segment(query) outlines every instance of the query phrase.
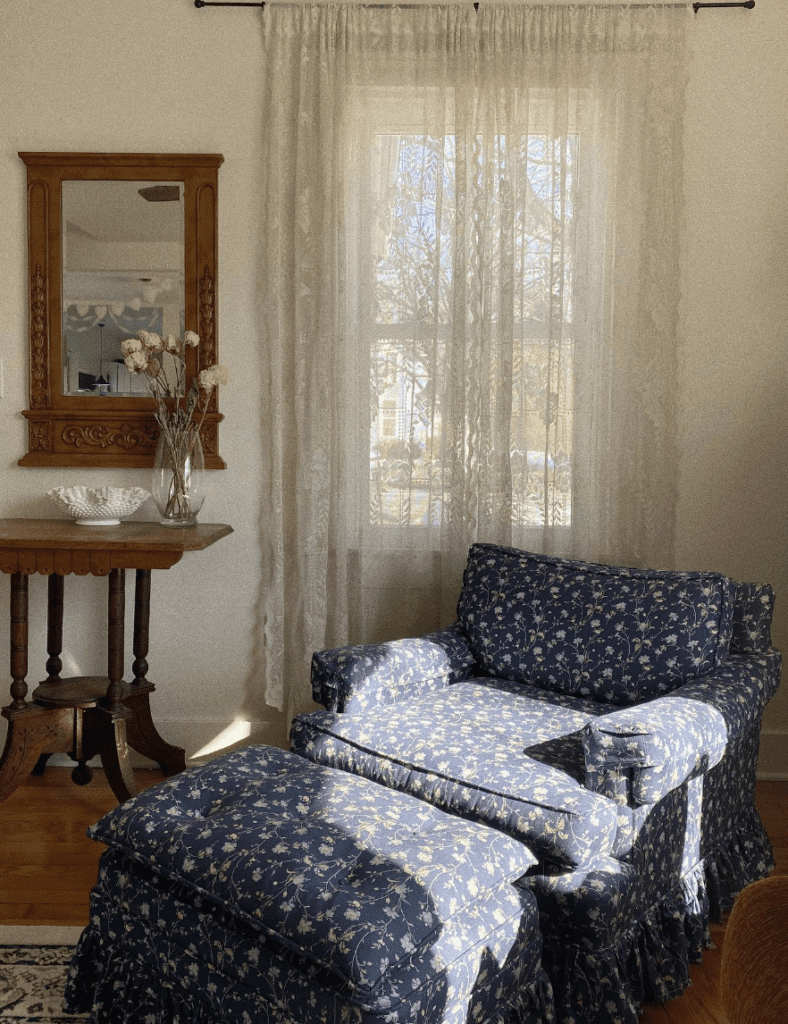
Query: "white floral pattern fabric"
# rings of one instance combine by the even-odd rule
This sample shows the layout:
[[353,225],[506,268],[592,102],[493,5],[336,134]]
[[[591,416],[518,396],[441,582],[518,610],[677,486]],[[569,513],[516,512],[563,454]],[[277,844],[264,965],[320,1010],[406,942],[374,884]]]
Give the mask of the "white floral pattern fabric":
[[[479,544],[471,550],[458,623],[423,638],[317,652],[313,660],[313,692],[330,707],[294,720],[291,752],[253,746],[184,773],[118,807],[90,831],[109,846],[92,899],[91,923],[78,946],[67,991],[69,1008],[93,1011],[95,1024],[218,1024],[230,1020],[260,1024],[602,1024],[637,1024],[643,1001],[669,999],[689,984],[689,966],[710,942],[709,928],[743,887],[773,869],[773,853],[753,801],[761,715],[780,681],[781,655],[771,647],[772,588],[709,574],[648,574],[548,559]],[[523,635],[524,574],[534,573],[539,599],[529,608],[551,657],[566,650],[554,627],[571,623],[576,656],[586,640],[591,653],[574,675],[561,657],[551,682],[479,674]],[[602,656],[604,627],[622,677],[585,692],[591,663]],[[489,620],[496,641],[478,650],[461,617],[474,627]],[[621,654],[638,646],[649,655],[634,668]],[[670,651],[675,636],[690,652]]]
[[490,544],[474,544],[470,550],[458,608],[459,618],[484,673],[618,704],[628,704],[662,694],[723,664],[729,652],[736,585],[721,573],[644,570],[592,564],[540,555]]
[[655,804],[633,813],[629,842],[622,844],[615,857],[595,857],[574,871],[530,874],[523,880],[538,897],[543,943],[543,960],[553,986],[559,1021],[577,1024],[637,1024],[644,1001],[665,1001],[683,992],[690,983],[689,969],[711,943],[710,921],[719,921],[743,887],[769,874],[774,865],[772,849],[753,802],[759,726],[754,725],[705,776],[688,781]]
[[586,786],[618,802],[631,806],[654,803],[686,780],[704,774],[721,760],[726,751],[743,735],[759,723],[766,703],[776,692],[780,682],[781,655],[772,650],[762,655],[732,655],[724,666],[701,679],[695,680],[658,699],[605,714],[583,729],[583,742],[586,770]]
[[511,938],[511,925],[506,923],[456,956],[449,970],[418,979],[403,978],[401,987],[383,988],[364,1004],[332,976],[296,953],[288,953],[210,902],[112,849],[102,856],[98,883],[91,896],[91,923],[80,939],[66,993],[69,1006],[92,1009],[95,1021],[131,1024],[224,1024],[237,1021],[249,1024],[377,1024],[416,1021],[465,1024],[467,1018],[486,1024],[539,1024],[553,1020],[551,988],[540,966],[541,941],[532,894],[522,904],[519,933],[503,963],[496,959]]
[[505,681],[474,679],[388,707],[353,714],[311,713],[295,718],[290,737],[294,751],[320,763],[359,773],[383,785],[408,792],[453,813],[500,829],[524,842],[542,860],[565,865],[581,863],[590,856],[612,852],[618,823],[615,808],[607,799],[585,788],[580,734],[588,721],[608,708],[572,697],[570,705],[529,696],[537,688],[507,685]]
[[[518,883],[537,895],[545,961],[561,1024],[637,1024],[643,1001],[671,999],[689,985],[689,966],[710,942],[709,922],[720,918],[741,888],[772,870],[773,852],[753,802],[761,715],[780,683],[781,655],[771,647],[770,625],[775,594],[768,585],[737,583],[719,574],[646,572],[553,559],[488,544],[471,547],[452,637],[465,639],[451,682],[443,689],[420,688],[418,641],[400,641],[396,650],[415,686],[404,698],[396,682],[397,663],[378,662],[374,701],[367,702],[361,665],[370,648],[360,645],[330,652],[335,671],[328,710],[298,717],[293,724],[292,745],[301,753],[521,837],[541,859]],[[312,662],[318,676],[324,666],[319,653]],[[381,684],[388,666],[392,682]]]
[[[95,998],[96,973],[87,962],[114,960],[112,940],[128,944],[130,929],[139,933],[132,954],[154,968],[167,948],[167,964],[177,954],[177,972],[165,967],[169,980],[183,973],[185,981],[210,976],[208,947],[198,954],[194,947],[202,933],[238,950],[228,967],[234,983],[253,986],[253,998],[272,1008],[270,1020],[332,1021],[336,1000],[346,1008],[341,1019],[408,1024],[465,1021],[469,1000],[494,978],[502,1006],[518,1004],[520,982],[534,983],[549,1010],[549,987],[540,976],[540,943],[534,898],[510,885],[536,861],[525,845],[354,776],[318,766],[288,751],[254,746],[186,772],[125,802],[90,829],[90,836],[110,846],[94,898],[91,929],[84,934],[68,996],[75,1007]],[[308,1006],[323,1003],[323,1016],[310,1017]]]
[[771,628],[775,597],[773,589],[768,585],[753,583],[738,583],[737,588],[736,600],[732,622],[731,652],[765,653],[772,649]]
[[333,711],[353,712],[386,705],[401,699],[409,699],[467,678],[472,674],[475,661],[466,636],[459,622],[423,637],[376,644],[353,645],[317,652],[313,655],[311,670],[312,694],[315,701]]

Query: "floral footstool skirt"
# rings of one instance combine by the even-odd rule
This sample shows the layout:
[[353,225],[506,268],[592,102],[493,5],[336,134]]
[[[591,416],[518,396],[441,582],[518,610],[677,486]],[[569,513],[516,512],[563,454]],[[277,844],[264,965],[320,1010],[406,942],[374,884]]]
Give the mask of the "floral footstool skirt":
[[504,834],[448,815],[420,801],[348,773],[316,765],[288,751],[260,746],[246,748],[185,772],[123,803],[90,829],[91,837],[107,845],[91,900],[91,922],[78,942],[65,995],[70,1012],[92,1012],[91,1021],[135,1024],[441,1024],[553,1024],[552,989],[541,967],[541,940],[534,896],[512,885],[535,861],[526,847]]

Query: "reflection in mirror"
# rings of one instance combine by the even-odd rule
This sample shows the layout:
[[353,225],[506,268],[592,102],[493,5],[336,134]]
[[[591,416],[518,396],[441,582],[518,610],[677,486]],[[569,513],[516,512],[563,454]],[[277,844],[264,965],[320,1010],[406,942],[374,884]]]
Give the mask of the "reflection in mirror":
[[63,317],[63,395],[131,396],[148,394],[143,380],[125,369],[120,342],[145,330],[182,337],[185,329],[184,278],[184,186],[182,182],[83,180],[63,180],[62,189]]

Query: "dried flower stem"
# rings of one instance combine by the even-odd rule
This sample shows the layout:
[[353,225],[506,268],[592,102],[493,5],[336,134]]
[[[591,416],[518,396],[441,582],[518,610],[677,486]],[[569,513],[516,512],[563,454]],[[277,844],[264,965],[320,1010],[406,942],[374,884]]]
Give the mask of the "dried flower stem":
[[[130,372],[144,373],[149,391],[156,402],[155,417],[166,443],[172,465],[172,476],[167,504],[163,514],[164,518],[180,518],[191,515],[186,467],[191,457],[207,413],[210,394],[217,384],[227,382],[228,374],[226,368],[216,365],[204,370],[193,380],[186,396],[185,348],[199,345],[199,338],[192,332],[187,332],[183,339],[159,335],[152,332],[141,332],[138,338],[128,339],[122,343],[125,365]],[[198,423],[191,422],[194,412],[198,405],[201,390],[205,392],[205,400]],[[174,366],[174,383],[169,377]],[[161,360],[153,357],[161,353]]]

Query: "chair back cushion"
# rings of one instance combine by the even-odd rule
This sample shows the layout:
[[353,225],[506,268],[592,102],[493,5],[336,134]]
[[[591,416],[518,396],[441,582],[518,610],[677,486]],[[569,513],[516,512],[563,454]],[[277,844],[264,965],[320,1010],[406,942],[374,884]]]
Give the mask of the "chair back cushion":
[[562,559],[488,544],[475,544],[470,551],[457,613],[479,664],[486,674],[623,705],[667,693],[686,681],[719,667],[728,656],[737,583],[716,572],[678,572],[617,567]]
[[768,584],[750,583],[740,583],[737,588],[737,592],[732,624],[732,630],[730,647],[732,652],[752,654],[759,654],[767,652],[772,648],[771,629],[775,597],[772,587]]

